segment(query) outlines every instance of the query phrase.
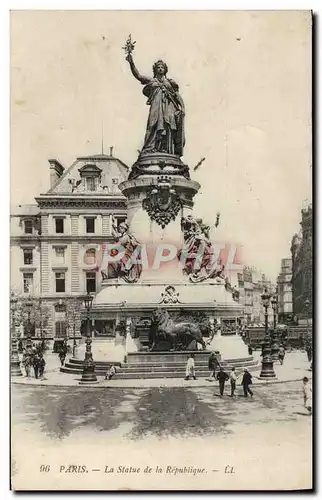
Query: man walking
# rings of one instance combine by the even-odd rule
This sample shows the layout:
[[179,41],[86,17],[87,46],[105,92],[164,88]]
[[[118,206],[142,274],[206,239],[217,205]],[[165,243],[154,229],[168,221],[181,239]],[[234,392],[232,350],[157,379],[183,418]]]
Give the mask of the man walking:
[[219,365],[219,363],[216,356],[214,352],[212,352],[209,357],[208,360],[208,368],[210,371],[209,378],[206,380],[211,381],[212,381],[215,379],[216,373],[216,369]]
[[237,377],[235,371],[235,367],[232,367],[229,377],[230,381],[231,391],[231,395],[229,396],[233,397],[235,392],[236,386]]
[[26,375],[26,377],[30,377],[31,363],[31,357],[30,353],[26,350],[24,350],[22,361],[22,363],[25,369]]
[[278,356],[279,361],[282,366],[284,361],[285,355],[285,350],[283,346],[282,345],[279,349]]
[[244,392],[244,396],[247,397],[249,393],[253,398],[253,393],[249,387],[252,383],[252,376],[248,371],[247,369],[244,369],[243,379],[242,380],[242,384]]
[[36,353],[35,352],[33,356],[32,363],[33,365],[35,378],[38,379],[39,369],[39,355]]
[[45,368],[46,362],[43,356],[43,354],[42,353],[39,357],[39,377],[41,378],[43,377]]
[[228,374],[225,372],[224,371],[222,367],[220,367],[220,369],[218,373],[217,374],[216,378],[219,382],[219,386],[220,396],[223,396],[224,392],[225,382],[230,379],[229,378]]
[[196,380],[195,371],[195,367],[194,354],[191,354],[189,358],[188,359],[186,366],[186,376],[184,380],[189,380],[191,376],[194,380]]

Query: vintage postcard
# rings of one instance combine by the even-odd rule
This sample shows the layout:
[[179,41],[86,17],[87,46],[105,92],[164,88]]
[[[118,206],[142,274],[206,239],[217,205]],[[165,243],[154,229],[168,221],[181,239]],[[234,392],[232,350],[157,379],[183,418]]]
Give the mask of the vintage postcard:
[[312,405],[314,349],[312,343],[312,106],[312,15],[310,11],[16,11],[11,11],[10,42],[11,83],[10,328],[11,350],[11,484],[13,490],[219,490],[312,490]]

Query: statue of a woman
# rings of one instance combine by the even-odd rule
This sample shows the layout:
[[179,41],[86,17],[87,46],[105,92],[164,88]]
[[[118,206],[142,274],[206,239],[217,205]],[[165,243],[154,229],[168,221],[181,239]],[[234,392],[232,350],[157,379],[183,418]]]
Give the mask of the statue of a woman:
[[126,59],[129,63],[133,76],[144,85],[143,94],[148,97],[147,104],[150,105],[150,109],[144,143],[141,154],[160,152],[176,155],[180,157],[183,155],[183,150],[185,142],[184,133],[184,123],[185,109],[183,101],[179,93],[179,86],[174,80],[167,78],[168,66],[161,60],[157,61],[153,66],[153,77],[142,76],[136,67],[133,60],[132,54],[128,52]]

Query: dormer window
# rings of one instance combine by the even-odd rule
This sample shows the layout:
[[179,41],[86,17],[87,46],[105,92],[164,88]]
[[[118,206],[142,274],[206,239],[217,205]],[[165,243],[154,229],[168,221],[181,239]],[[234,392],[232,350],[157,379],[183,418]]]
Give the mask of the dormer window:
[[88,191],[92,192],[97,191],[101,178],[102,169],[98,168],[95,164],[87,164],[80,168],[79,171],[82,183],[85,188],[86,191]]
[[86,186],[88,191],[96,191],[97,187],[97,179],[94,177],[88,177],[86,180],[86,182],[87,186]]

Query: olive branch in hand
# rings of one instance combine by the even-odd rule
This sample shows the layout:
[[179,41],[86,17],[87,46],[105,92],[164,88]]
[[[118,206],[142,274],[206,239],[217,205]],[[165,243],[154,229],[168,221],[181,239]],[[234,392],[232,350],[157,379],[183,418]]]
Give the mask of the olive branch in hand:
[[125,45],[122,47],[128,57],[132,52],[133,52],[135,47],[136,41],[132,41],[131,35],[131,33],[126,41]]

